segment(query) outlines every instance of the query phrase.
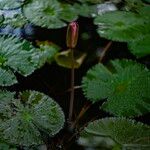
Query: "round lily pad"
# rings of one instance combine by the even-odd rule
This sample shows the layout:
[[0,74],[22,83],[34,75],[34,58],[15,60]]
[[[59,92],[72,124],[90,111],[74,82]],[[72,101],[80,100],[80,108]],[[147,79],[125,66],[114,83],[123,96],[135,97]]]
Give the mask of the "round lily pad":
[[23,10],[24,14],[30,22],[38,26],[44,27],[52,29],[59,28],[63,27],[67,25],[66,22],[70,22],[76,20],[77,18],[78,17],[76,12],[72,5],[59,3],[58,1],[54,0],[48,1],[50,0],[37,0],[35,1],[31,1],[25,5],[24,4]]
[[130,117],[142,115],[142,114],[150,112],[150,96],[149,92],[150,84],[150,74],[149,70],[142,65],[137,63],[133,61],[125,60],[120,61],[118,60],[114,60],[116,61],[111,61],[111,65],[107,67],[101,64],[98,64],[87,72],[86,76],[83,78],[82,85],[84,93],[87,98],[94,103],[101,100],[108,99],[102,104],[101,108],[106,111],[116,116],[125,116]]
[[[87,139],[92,138],[90,139],[97,137],[97,141],[103,137],[108,137],[115,141],[117,143],[122,147],[129,149],[139,148],[147,150],[150,148],[150,126],[144,124],[140,122],[137,122],[133,120],[124,118],[117,118],[113,117],[115,118],[105,118],[94,121],[89,123],[88,125],[81,134],[81,139],[80,137],[79,142],[82,138]],[[94,140],[93,142],[95,142]],[[99,144],[101,144],[100,142]]]
[[[148,30],[147,26],[145,25],[146,24],[147,20],[146,22],[140,15],[135,14],[131,12],[119,11],[112,11],[114,12],[109,12],[102,15],[97,16],[94,22],[97,26],[98,24],[98,28],[97,30],[100,36],[106,38],[116,41],[126,42],[133,41],[133,40],[141,38],[144,34],[147,34]],[[145,23],[144,25],[144,21]]]
[[53,100],[48,96],[42,93],[35,91],[25,91],[21,93],[16,97],[16,93],[9,92],[5,91],[0,91],[0,138],[4,141],[8,143],[17,145],[24,146],[38,145],[43,143],[42,137],[41,133],[43,132],[49,135],[49,136],[53,136],[57,133],[62,129],[64,122],[64,115],[59,105]]
[[31,74],[34,70],[38,68],[39,62],[39,55],[37,49],[33,47],[31,43],[25,40],[20,39],[16,37],[10,36],[0,36],[0,85],[3,86],[9,86],[15,84],[13,83],[17,83],[17,80],[15,76],[15,72],[17,72],[22,75],[25,76],[27,76]]

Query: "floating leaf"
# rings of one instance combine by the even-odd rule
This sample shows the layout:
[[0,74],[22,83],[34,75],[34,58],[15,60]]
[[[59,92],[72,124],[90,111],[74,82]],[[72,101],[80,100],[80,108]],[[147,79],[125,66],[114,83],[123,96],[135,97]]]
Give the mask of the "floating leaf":
[[50,0],[52,1],[46,0],[35,0],[37,1],[32,1],[25,5],[24,4],[23,11],[28,20],[34,24],[40,26],[48,28],[60,28],[66,26],[66,22],[70,22],[77,19],[77,15],[74,8],[73,9],[72,5],[66,4],[62,4],[55,0]]
[[138,11],[140,15],[144,18],[146,19],[144,20],[150,24],[150,6],[148,5],[144,5],[144,7],[141,7]]
[[[71,50],[66,50],[68,51],[64,51],[56,54],[55,59],[58,65],[62,66],[66,68],[72,68],[72,59]],[[79,68],[83,62],[86,56],[86,54],[75,50],[74,53],[74,68]]]
[[24,4],[22,2],[26,1],[24,0],[19,0],[21,1],[17,0],[0,0],[0,9],[8,9],[6,10],[11,9],[17,8],[22,6],[20,5]]
[[34,70],[38,68],[39,62],[39,56],[37,51],[30,43],[25,40],[22,40],[18,39],[20,38],[8,36],[10,37],[3,36],[0,36],[0,73],[1,71],[0,78],[0,85],[3,86],[8,86],[12,85],[17,82],[16,78],[14,74],[16,72],[24,76],[27,76],[31,74]]
[[40,60],[40,65],[41,67],[44,63],[45,65],[45,62],[51,63],[54,59],[55,56],[60,49],[60,47],[51,42],[47,41],[38,41],[36,42],[40,49],[40,57],[41,55]]
[[89,136],[91,136],[91,138],[96,136],[100,138],[104,136],[105,137],[109,137],[111,138],[118,143],[122,145],[122,147],[126,148],[127,147],[131,149],[135,147],[141,148],[142,150],[150,148],[150,126],[144,124],[139,122],[136,122],[133,120],[128,119],[124,118],[103,118],[105,119],[100,119],[90,123],[88,125],[84,130],[83,133],[82,132],[81,137],[82,139],[82,134],[85,135],[86,134]]
[[95,5],[89,5],[85,3],[81,4],[75,3],[74,6],[75,9],[78,10],[78,12],[77,10],[78,15],[85,17],[95,17],[97,13],[97,6]]
[[16,28],[21,27],[22,27],[26,24],[28,23],[26,18],[20,13],[19,14],[15,14],[11,17],[8,16],[7,18],[6,16],[3,22],[3,26],[9,25]]
[[150,55],[150,35],[147,35],[143,37],[143,39],[128,43],[128,46],[130,50],[133,54],[139,58],[140,57],[147,56],[145,55]]
[[87,98],[93,102],[96,102],[107,98],[107,101],[103,103],[102,107],[104,110],[109,112],[117,116],[127,116],[129,117],[142,115],[142,114],[150,112],[150,96],[149,92],[150,86],[150,73],[144,66],[139,64],[132,61],[125,60],[119,61],[120,60],[116,60],[111,62],[112,65],[111,68],[107,68],[101,64],[98,64],[87,72],[86,76],[83,78],[82,85],[84,93]]
[[119,11],[112,11],[114,12],[109,12],[102,15],[97,16],[95,20],[95,24],[98,25],[98,32],[101,37],[107,38],[112,40],[117,41],[127,42],[132,41],[136,39],[139,39],[145,35],[149,30],[145,24],[143,24],[147,22],[139,15],[135,14],[131,12]]
[[42,93],[34,91],[26,91],[19,94],[18,98],[15,98],[15,93],[8,92],[4,91],[0,91],[0,138],[9,143],[10,143],[23,146],[38,145],[43,143],[41,135],[41,131],[45,132],[51,136],[52,136],[59,132],[62,127],[63,127],[64,121],[64,115],[59,105],[49,97],[46,95]]

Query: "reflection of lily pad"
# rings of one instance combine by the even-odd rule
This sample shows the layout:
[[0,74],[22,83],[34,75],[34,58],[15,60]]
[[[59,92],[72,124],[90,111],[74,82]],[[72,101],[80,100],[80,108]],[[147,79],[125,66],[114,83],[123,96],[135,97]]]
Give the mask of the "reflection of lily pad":
[[94,150],[102,150],[100,149],[105,150],[112,150],[113,148],[116,144],[111,138],[107,137],[101,137],[97,135],[93,135],[86,132],[86,131],[82,131],[84,132],[81,132],[80,139],[79,137],[78,144],[83,146],[85,147],[94,148]]
[[[66,68],[72,68],[72,61],[71,50],[66,50],[68,51],[64,51],[56,54],[58,55],[55,56],[55,59],[58,65],[62,66]],[[79,68],[83,62],[86,56],[86,54],[75,50],[74,53],[74,68]]]
[[46,95],[42,93],[34,91],[26,91],[19,94],[18,98],[16,97],[16,93],[8,92],[4,91],[0,91],[0,132],[0,138],[5,141],[9,143],[23,146],[38,145],[43,143],[41,133],[41,131],[46,132],[49,136],[53,136],[60,131],[60,130],[63,126],[64,122],[64,115],[59,105],[49,97]]
[[77,14],[75,11],[75,10],[72,5],[66,4],[62,4],[55,0],[47,1],[49,0],[38,0],[34,1],[31,1],[25,5],[24,4],[23,11],[28,20],[34,24],[40,26],[48,28],[60,28],[66,26],[66,22],[70,22],[77,19]]

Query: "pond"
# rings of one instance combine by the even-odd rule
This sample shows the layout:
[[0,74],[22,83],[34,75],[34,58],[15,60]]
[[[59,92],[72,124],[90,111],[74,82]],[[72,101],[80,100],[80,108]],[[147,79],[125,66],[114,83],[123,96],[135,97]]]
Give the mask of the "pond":
[[9,0],[0,0],[0,125],[0,150],[68,150],[72,149],[91,150],[108,150],[135,149],[148,150],[150,147],[150,128],[149,124],[150,104],[150,74],[149,70],[150,66],[150,6],[148,0],[127,0],[123,1],[119,0],[76,0],[72,1],[68,0],[63,1],[59,0],[14,0],[10,2]]

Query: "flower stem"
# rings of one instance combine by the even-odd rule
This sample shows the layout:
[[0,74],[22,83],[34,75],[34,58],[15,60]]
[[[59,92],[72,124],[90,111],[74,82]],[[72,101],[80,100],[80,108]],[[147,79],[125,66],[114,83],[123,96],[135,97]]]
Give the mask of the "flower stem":
[[101,63],[104,58],[106,54],[106,53],[109,49],[112,44],[112,41],[109,41],[106,46],[105,46],[99,59],[99,63],[100,61]]
[[72,62],[71,60],[72,65],[71,70],[71,85],[70,100],[69,115],[69,122],[71,125],[72,120],[73,110],[74,98],[74,94],[75,88],[74,90],[75,76],[74,61],[74,49],[71,49],[71,58]]

